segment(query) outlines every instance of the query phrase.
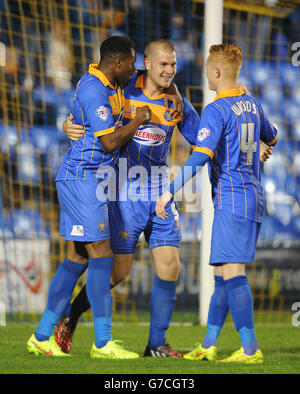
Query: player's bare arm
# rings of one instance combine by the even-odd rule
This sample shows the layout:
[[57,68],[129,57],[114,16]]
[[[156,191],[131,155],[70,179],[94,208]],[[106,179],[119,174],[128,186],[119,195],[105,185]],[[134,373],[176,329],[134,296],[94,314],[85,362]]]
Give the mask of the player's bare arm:
[[136,108],[135,118],[125,126],[116,129],[113,133],[105,135],[99,138],[102,145],[105,150],[109,152],[113,152],[118,148],[126,143],[135,133],[140,125],[150,120],[152,114],[150,109],[147,105],[140,107]]

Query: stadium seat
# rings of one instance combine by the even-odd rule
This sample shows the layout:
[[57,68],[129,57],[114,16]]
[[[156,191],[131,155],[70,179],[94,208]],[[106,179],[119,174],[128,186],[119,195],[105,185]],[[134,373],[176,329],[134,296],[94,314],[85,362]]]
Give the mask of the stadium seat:
[[271,81],[265,81],[262,91],[262,100],[270,105],[275,105],[279,107],[281,104],[284,97],[284,94],[282,86],[280,82],[279,81],[275,81],[269,82]]
[[9,154],[12,160],[14,160],[15,159],[17,143],[18,143],[18,134],[16,129],[13,125],[9,124],[8,125],[0,124],[0,148],[2,153],[6,155]]
[[297,80],[299,79],[299,68],[295,67],[289,62],[282,62],[280,66],[281,80],[282,78],[283,85],[289,88],[292,88]]
[[293,120],[295,121],[291,122],[291,133],[292,137],[298,140],[299,142],[300,140],[300,120]]
[[272,123],[276,128],[278,131],[280,139],[281,140],[286,138],[288,134],[288,124],[284,117],[279,113],[276,113],[278,114],[269,117],[269,118]]
[[299,105],[298,105],[291,99],[287,101],[285,107],[285,111],[286,119],[291,122],[297,120],[299,120]]
[[13,233],[14,237],[21,238],[29,238],[33,237],[42,238],[48,238],[50,235],[50,230],[45,224],[39,212],[38,211],[22,210],[11,210],[8,214],[4,215],[4,222],[7,229]]
[[[254,86],[259,86],[263,88],[264,88],[265,84],[269,82],[270,80],[273,81],[277,81],[278,79],[278,74],[274,71],[274,67],[269,63],[262,61],[249,61],[248,64],[248,69],[250,73],[252,81]],[[279,73],[279,77],[280,79],[280,75]]]
[[263,220],[259,237],[259,240],[271,242],[278,241],[282,242],[283,241],[295,241],[300,239],[296,237],[299,235],[295,232],[294,224],[290,222],[289,224],[283,224],[278,218],[270,216],[265,216]]
[[198,241],[201,239],[201,216],[198,212],[192,213],[180,212],[180,222],[182,230],[183,241],[187,242]]
[[296,80],[294,84],[290,87],[290,93],[291,99],[293,102],[299,106],[300,102],[300,84],[299,80]]
[[50,167],[53,178],[55,176],[61,160],[60,153],[59,144],[60,134],[56,127],[52,126],[36,126],[31,129],[31,131],[33,138],[34,144],[37,150],[37,154],[40,154],[41,164],[44,167]]

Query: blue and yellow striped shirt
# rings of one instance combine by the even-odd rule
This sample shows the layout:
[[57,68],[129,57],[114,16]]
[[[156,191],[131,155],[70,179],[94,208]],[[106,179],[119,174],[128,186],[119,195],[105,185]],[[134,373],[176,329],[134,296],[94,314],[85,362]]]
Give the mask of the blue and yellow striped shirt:
[[210,175],[215,209],[222,209],[256,222],[261,222],[264,214],[264,201],[263,192],[260,180],[260,162],[259,149],[260,139],[268,145],[274,145],[278,137],[278,133],[276,129],[269,121],[265,115],[260,104],[254,97],[246,95],[239,89],[230,89],[222,92],[217,96],[214,102],[210,104],[203,110],[195,150],[210,155]]
[[118,158],[119,151],[118,150],[113,153],[105,152],[98,137],[114,132],[115,128],[122,124],[122,117],[124,105],[124,98],[122,89],[118,86],[113,86],[104,74],[97,69],[97,65],[91,64],[88,71],[82,76],[77,85],[73,98],[72,109],[72,113],[74,117],[73,123],[83,125],[85,132],[83,137],[78,141],[71,141],[71,147],[67,152],[59,169],[56,177],[56,181],[80,180],[85,180],[91,177],[95,177],[96,171],[103,166],[111,165],[115,165]]

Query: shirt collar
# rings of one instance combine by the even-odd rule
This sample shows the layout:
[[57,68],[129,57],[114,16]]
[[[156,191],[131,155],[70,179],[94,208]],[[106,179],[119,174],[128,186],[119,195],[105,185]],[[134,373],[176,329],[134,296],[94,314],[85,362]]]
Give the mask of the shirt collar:
[[150,96],[144,88],[144,74],[142,73],[143,74],[139,75],[136,81],[135,88],[140,88],[147,97],[151,100],[156,100],[164,97],[165,95],[165,93],[163,93],[159,95],[154,97]]
[[244,91],[240,88],[236,88],[234,89],[229,89],[221,91],[216,97],[214,101],[215,101],[221,98],[227,97],[231,97],[240,96],[244,94]]
[[91,64],[90,63],[88,71],[90,75],[91,74],[95,76],[103,83],[105,87],[108,86],[109,86],[114,89],[116,89],[116,84],[114,87],[108,79],[105,74],[98,69],[97,70],[98,65],[96,64]]

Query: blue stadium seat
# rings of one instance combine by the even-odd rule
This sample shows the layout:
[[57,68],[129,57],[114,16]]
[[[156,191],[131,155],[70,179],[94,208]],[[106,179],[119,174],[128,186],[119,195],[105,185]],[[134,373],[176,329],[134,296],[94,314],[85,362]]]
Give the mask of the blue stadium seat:
[[201,214],[198,213],[200,212],[192,212],[188,213],[184,212],[180,212],[180,221],[182,232],[182,237],[183,241],[199,241],[201,237]]
[[288,133],[288,124],[284,117],[279,113],[276,113],[278,114],[269,117],[269,118],[272,123],[276,128],[278,131],[280,140],[284,139],[287,137]]
[[57,104],[57,92],[56,92],[54,87],[52,86],[44,86],[46,87],[38,86],[33,92],[33,100],[35,101],[39,101],[54,105],[56,106]]
[[299,78],[299,69],[298,67],[294,67],[290,62],[286,63],[282,63],[280,66],[280,69],[281,77],[283,84],[285,87],[292,88],[295,83]]
[[8,125],[0,124],[0,148],[2,153],[6,155],[9,154],[11,159],[15,159],[16,155],[16,150],[18,142],[18,134],[16,129],[13,125],[9,124]]
[[[295,104],[299,106],[300,102],[300,82],[297,78],[297,80],[295,80],[293,85],[290,88],[290,93],[291,101]],[[299,76],[298,77],[299,79]]]
[[56,126],[58,122],[60,125],[62,122],[71,111],[72,103],[72,99],[75,89],[70,89],[59,92],[57,92],[53,86],[47,86],[43,87],[39,86],[39,87],[35,89],[33,93],[33,97],[34,103],[36,107],[35,118],[35,124],[49,125]]
[[273,65],[270,63],[262,61],[249,61],[248,64],[248,69],[250,73],[252,81],[254,86],[258,86],[262,88],[264,88],[265,84],[269,82],[270,80],[274,82],[276,81],[280,81],[281,78],[281,74],[276,72]]
[[285,101],[285,112],[287,121],[292,122],[298,120],[299,120],[299,105],[298,105],[291,99]]
[[280,182],[279,178],[275,175],[268,175],[262,174],[261,179],[262,185],[265,193],[270,193],[270,194],[274,193],[279,190],[282,189],[283,185],[283,182]]
[[285,163],[283,159],[282,161],[282,153],[276,149],[274,148],[272,155],[269,160],[266,161],[263,166],[264,166],[264,172],[265,176],[277,177],[275,178],[278,179],[278,182],[283,182],[284,179],[285,181],[286,172]]
[[300,239],[300,216],[299,216],[292,218],[292,223],[291,223],[293,231],[294,231],[295,235],[298,240]]
[[291,133],[292,137],[293,137],[298,140],[300,141],[300,119],[298,120],[293,120],[291,123]]
[[50,229],[45,224],[39,212],[38,211],[22,210],[11,210],[8,214],[4,215],[4,220],[5,226],[15,237],[20,238],[30,238],[34,237],[43,238],[48,238],[50,235]]
[[300,152],[298,151],[296,152],[295,152],[292,158],[292,169],[294,173],[300,175]]
[[263,101],[271,105],[281,105],[284,98],[284,94],[282,86],[280,82],[281,81],[274,81],[270,80],[272,81],[265,81],[264,86],[262,90],[262,94],[261,96]]
[[36,155],[35,149],[33,144],[29,142],[25,143],[21,142],[18,146],[19,159],[20,167],[20,179],[26,183],[30,183],[37,184],[40,182],[40,178],[38,162]]
[[57,128],[53,126],[34,126],[31,130],[33,140],[37,150],[37,154],[40,154],[41,164],[44,167],[50,168],[52,176],[53,178],[56,174],[57,170],[61,161],[59,144],[60,140],[60,134],[61,134]]

